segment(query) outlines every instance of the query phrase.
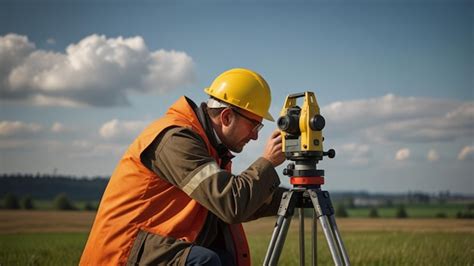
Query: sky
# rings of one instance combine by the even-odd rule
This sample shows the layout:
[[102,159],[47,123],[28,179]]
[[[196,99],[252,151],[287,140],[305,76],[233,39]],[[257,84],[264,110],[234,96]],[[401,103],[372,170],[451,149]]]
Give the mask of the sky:
[[[410,191],[474,194],[474,5],[472,1],[453,0],[305,1],[268,0],[242,1],[129,1],[54,1],[34,0],[1,1],[0,8],[0,173],[58,174],[80,176],[110,176],[124,151],[146,125],[164,114],[168,107],[184,94],[198,103],[207,100],[203,90],[223,71],[237,67],[244,67],[260,72],[272,89],[271,114],[277,118],[288,94],[307,91],[314,92],[326,122],[324,149],[336,149],[336,158],[320,161],[316,167],[326,170],[324,189],[335,191],[357,191],[399,193]],[[277,124],[266,121],[257,141],[251,142],[234,160],[234,173],[239,173],[261,155],[266,141]],[[288,177],[280,174],[281,184],[288,186]],[[277,169],[281,173],[287,161]]]

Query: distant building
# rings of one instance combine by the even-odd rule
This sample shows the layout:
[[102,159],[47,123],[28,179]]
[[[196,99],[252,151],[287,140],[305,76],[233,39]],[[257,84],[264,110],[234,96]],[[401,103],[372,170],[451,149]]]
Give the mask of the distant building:
[[381,198],[369,198],[355,197],[353,200],[354,206],[357,207],[365,207],[369,206],[372,207],[376,207],[386,205],[386,200]]

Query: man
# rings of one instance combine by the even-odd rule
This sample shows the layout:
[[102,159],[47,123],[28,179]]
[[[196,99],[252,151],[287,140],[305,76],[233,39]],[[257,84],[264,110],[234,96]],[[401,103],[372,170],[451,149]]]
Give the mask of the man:
[[274,121],[268,111],[271,100],[270,87],[260,75],[248,69],[232,69],[219,75],[205,92],[211,96],[208,102],[198,107],[190,99],[183,97],[173,104],[164,116],[148,126],[128,148],[114,172],[105,191],[80,263],[82,265],[138,265],[250,265],[250,255],[245,235],[241,223],[261,217],[276,214],[283,190],[278,188],[280,182],[274,168],[285,161],[281,148],[281,138],[277,129],[272,133],[261,156],[238,176],[231,173],[231,152],[240,153],[250,140],[257,140],[263,118]]

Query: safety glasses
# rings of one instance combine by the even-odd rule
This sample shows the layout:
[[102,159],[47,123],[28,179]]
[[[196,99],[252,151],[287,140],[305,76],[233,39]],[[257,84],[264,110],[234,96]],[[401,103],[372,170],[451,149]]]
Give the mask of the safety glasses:
[[252,130],[252,133],[257,133],[262,129],[264,125],[260,122],[249,117],[240,112],[235,108],[231,108],[232,111],[236,113],[240,116],[251,122],[254,126]]

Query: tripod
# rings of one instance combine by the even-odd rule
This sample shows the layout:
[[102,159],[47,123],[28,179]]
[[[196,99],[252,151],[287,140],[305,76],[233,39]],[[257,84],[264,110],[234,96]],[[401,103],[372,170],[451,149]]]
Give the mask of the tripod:
[[[304,248],[304,209],[309,208],[313,209],[311,248],[312,252],[311,260],[313,265],[317,265],[316,232],[316,217],[321,225],[329,247],[335,265],[350,265],[349,258],[344,246],[341,236],[337,227],[334,215],[334,210],[330,199],[329,192],[321,190],[321,186],[324,182],[324,171],[313,168],[311,163],[297,161],[297,167],[305,169],[301,171],[295,170],[295,164],[289,164],[284,171],[284,175],[291,175],[290,182],[294,187],[283,194],[278,213],[278,217],[275,226],[266,255],[264,261],[264,265],[277,265],[291,221],[295,208],[299,208],[299,219],[300,223],[299,230],[300,265],[304,265],[305,255]],[[320,174],[319,176],[304,176],[305,173]],[[293,176],[293,172],[303,173],[303,176]]]

